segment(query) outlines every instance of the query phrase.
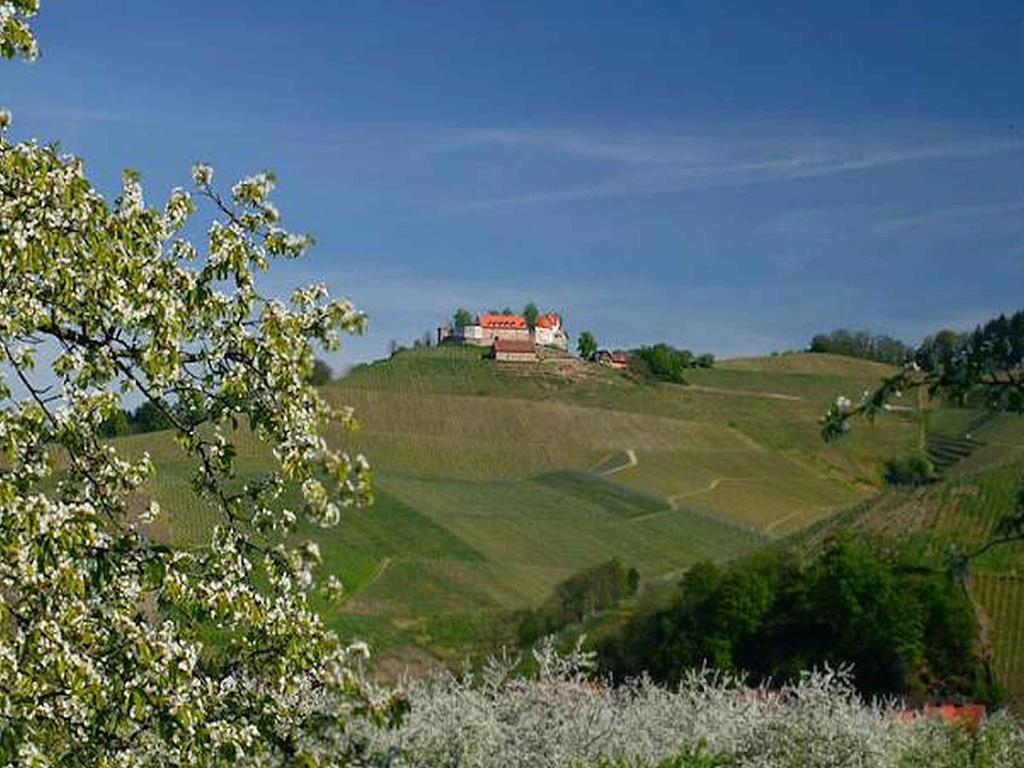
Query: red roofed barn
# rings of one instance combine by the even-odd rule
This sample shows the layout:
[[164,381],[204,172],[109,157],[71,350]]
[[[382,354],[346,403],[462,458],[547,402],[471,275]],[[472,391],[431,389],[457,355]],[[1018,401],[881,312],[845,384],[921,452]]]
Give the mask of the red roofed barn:
[[515,362],[532,362],[537,360],[536,346],[532,340],[510,340],[498,338],[494,342],[492,348],[492,356],[496,361]]

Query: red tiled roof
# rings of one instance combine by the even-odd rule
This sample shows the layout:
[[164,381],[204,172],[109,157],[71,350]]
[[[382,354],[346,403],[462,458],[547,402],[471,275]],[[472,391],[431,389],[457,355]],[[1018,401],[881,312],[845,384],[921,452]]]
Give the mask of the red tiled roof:
[[524,316],[512,314],[510,315],[487,313],[482,313],[479,317],[479,324],[485,328],[516,328],[527,329],[527,324]]
[[493,346],[494,352],[523,353],[535,353],[536,349],[534,343],[528,340],[495,339]]
[[554,312],[538,316],[536,323],[537,326],[543,328],[557,328],[560,324],[560,318],[558,314]]

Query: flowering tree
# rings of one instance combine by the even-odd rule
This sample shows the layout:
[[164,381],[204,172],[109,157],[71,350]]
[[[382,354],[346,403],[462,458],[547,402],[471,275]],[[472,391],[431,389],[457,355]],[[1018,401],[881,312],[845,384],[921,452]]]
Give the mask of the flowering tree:
[[947,727],[942,720],[900,709],[896,701],[865,702],[856,694],[849,669],[815,671],[782,686],[750,688],[731,675],[707,669],[690,670],[676,687],[664,688],[644,677],[614,688],[593,677],[593,657],[579,649],[561,656],[546,642],[533,653],[534,675],[524,675],[515,659],[494,659],[474,673],[458,676],[448,673],[416,681],[410,687],[412,710],[400,728],[368,733],[370,751],[381,755],[381,764],[421,768],[847,768],[853,766],[877,768],[990,768],[1024,768],[1024,729],[1007,714],[993,714],[975,726]]
[[[361,331],[365,318],[346,301],[329,300],[322,286],[296,291],[288,304],[260,294],[255,279],[275,259],[300,257],[312,241],[283,229],[269,196],[275,179],[266,172],[242,180],[222,195],[209,165],[193,167],[194,193],[176,188],[161,209],[145,205],[138,175],[126,171],[121,195],[112,206],[89,183],[80,160],[31,141],[15,143],[5,136],[12,116],[0,112],[0,675],[0,764],[95,766],[281,764],[332,765],[344,762],[345,728],[355,719],[387,720],[401,709],[401,701],[366,684],[359,671],[365,645],[344,646],[307,603],[313,588],[340,589],[332,578],[319,588],[312,574],[320,556],[315,544],[284,545],[299,518],[331,526],[343,508],[370,500],[370,474],[365,460],[332,450],[320,434],[329,420],[351,425],[351,411],[331,409],[309,384],[315,346],[336,349],[341,333]],[[161,512],[156,502],[138,503],[155,468],[148,456],[130,458],[102,438],[102,426],[129,393],[153,404],[172,424],[181,447],[195,462],[195,490],[217,508],[221,519],[205,545],[182,550],[148,539],[145,528]],[[37,51],[30,24],[39,0],[0,0],[0,55],[34,58]],[[247,428],[270,446],[277,461],[273,472],[247,482],[233,481],[233,432]],[[206,238],[195,245],[183,233],[203,205],[210,213]],[[284,504],[282,492],[291,485],[302,490],[294,510]],[[45,374],[34,368],[39,356],[53,359]]]

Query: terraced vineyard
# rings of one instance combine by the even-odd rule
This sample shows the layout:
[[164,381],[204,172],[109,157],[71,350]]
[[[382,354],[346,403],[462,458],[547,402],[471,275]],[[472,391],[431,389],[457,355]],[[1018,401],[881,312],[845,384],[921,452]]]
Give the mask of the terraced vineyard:
[[[388,671],[458,659],[470,649],[506,640],[513,612],[543,602],[555,585],[577,571],[615,557],[638,569],[644,580],[671,580],[698,559],[727,559],[805,526],[876,491],[881,460],[914,447],[919,429],[912,417],[892,418],[838,446],[824,446],[818,435],[817,418],[837,393],[857,393],[877,377],[879,366],[823,356],[787,358],[782,369],[774,359],[694,373],[692,387],[638,382],[618,372],[561,357],[526,366],[501,366],[482,359],[479,350],[444,348],[403,352],[389,360],[362,367],[324,390],[330,401],[354,407],[363,427],[357,435],[334,433],[329,438],[370,457],[376,471],[377,503],[373,509],[349,512],[337,530],[303,532],[318,538],[327,568],[341,577],[350,595],[341,607],[324,607],[326,619],[345,635],[365,637],[383,651]],[[149,449],[159,460],[162,475],[152,488],[170,512],[162,535],[188,542],[211,525],[212,515],[189,495],[189,472],[168,435],[129,438],[133,450]],[[239,473],[258,472],[268,459],[244,433],[239,438]]]
[[979,572],[972,575],[970,585],[971,593],[984,616],[983,626],[993,658],[993,666],[997,676],[1006,686],[1011,704],[1019,711],[1024,711],[1024,574]]

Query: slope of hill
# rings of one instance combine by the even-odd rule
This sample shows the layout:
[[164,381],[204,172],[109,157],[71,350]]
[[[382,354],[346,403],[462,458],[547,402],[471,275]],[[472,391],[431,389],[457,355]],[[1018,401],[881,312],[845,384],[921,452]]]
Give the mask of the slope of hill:
[[[1024,478],[1024,418],[1009,414],[993,415],[965,409],[941,409],[928,414],[930,437],[934,434],[946,440],[966,440],[968,436],[974,447],[967,455],[945,467],[943,482],[912,490],[889,490],[800,533],[796,538],[812,549],[842,525],[909,546],[942,568],[949,546],[970,550],[990,539],[996,532],[999,521],[1013,510],[1019,485]],[[997,676],[1007,688],[1011,701],[1019,711],[1024,711],[1024,544],[1019,543],[991,549],[973,561],[968,585],[982,628],[982,637]]]
[[[916,447],[919,433],[913,412],[889,418],[838,446],[825,446],[818,436],[817,419],[837,393],[856,394],[878,378],[876,364],[815,358],[810,370],[757,370],[752,363],[693,373],[691,387],[640,382],[621,373],[560,356],[527,366],[483,361],[479,350],[446,347],[402,352],[388,360],[360,367],[324,390],[331,402],[353,406],[364,428],[356,435],[333,433],[329,438],[370,457],[378,482],[375,508],[350,512],[335,531],[308,531],[319,540],[327,569],[341,576],[350,596],[340,607],[325,607],[327,619],[344,633],[371,639],[397,665],[457,659],[469,649],[507,638],[508,620],[514,611],[542,603],[554,586],[576,571],[617,556],[647,579],[672,578],[698,559],[727,559],[820,519],[876,491],[881,460]],[[166,434],[131,437],[129,444],[152,451],[162,468],[154,489],[170,513],[160,534],[186,541],[210,525],[210,514],[188,495],[188,470]],[[266,458],[244,434],[240,440],[239,473],[257,472]]]

